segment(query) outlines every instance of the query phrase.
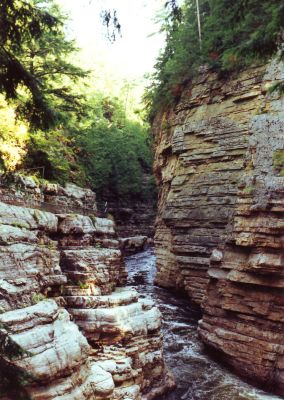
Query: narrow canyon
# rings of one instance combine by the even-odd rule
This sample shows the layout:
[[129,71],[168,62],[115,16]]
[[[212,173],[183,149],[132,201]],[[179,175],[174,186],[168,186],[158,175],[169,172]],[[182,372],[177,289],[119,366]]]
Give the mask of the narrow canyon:
[[[154,253],[147,253],[146,264],[132,255],[127,262],[130,275],[128,279],[121,250],[133,252],[143,249],[152,242],[154,210],[146,205],[116,209],[115,202],[111,205],[118,223],[116,232],[114,221],[97,210],[95,193],[70,183],[63,186],[15,174],[8,182],[2,174],[0,185],[0,272],[0,399],[5,400],[27,399],[42,400],[109,400],[194,399],[204,400],[266,398],[246,396],[247,385],[230,374],[225,365],[251,383],[279,396],[284,396],[284,281],[283,262],[284,125],[283,100],[277,92],[270,93],[270,88],[284,77],[284,71],[276,60],[267,65],[250,68],[223,78],[205,68],[191,81],[184,85],[175,106],[157,114],[153,123],[154,147],[154,171],[159,191],[158,206],[155,230],[156,273]],[[162,347],[165,334],[165,353]]]

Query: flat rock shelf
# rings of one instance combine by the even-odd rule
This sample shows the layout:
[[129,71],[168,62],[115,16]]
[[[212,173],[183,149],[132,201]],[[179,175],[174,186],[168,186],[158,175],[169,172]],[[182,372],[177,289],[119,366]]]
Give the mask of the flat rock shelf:
[[165,358],[176,379],[177,386],[175,390],[159,398],[159,400],[280,400],[280,398],[253,387],[232,374],[227,368],[214,360],[212,356],[207,353],[197,334],[197,325],[201,315],[198,307],[190,303],[190,301],[162,288],[154,286],[155,268],[156,261],[153,249],[148,249],[140,253],[126,257],[126,263],[128,274],[129,284],[134,286],[142,296],[153,298],[163,315],[163,327]]

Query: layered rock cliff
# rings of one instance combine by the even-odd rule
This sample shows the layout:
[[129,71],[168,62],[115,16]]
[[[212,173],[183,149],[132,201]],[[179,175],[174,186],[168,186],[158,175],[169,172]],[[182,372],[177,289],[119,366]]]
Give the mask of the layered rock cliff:
[[219,352],[227,362],[243,375],[284,395],[284,348],[283,335],[284,325],[283,250],[282,226],[284,182],[283,178],[284,156],[284,103],[277,93],[269,94],[266,90],[276,81],[284,78],[283,71],[275,61],[267,67],[251,68],[222,80],[206,70],[186,86],[177,105],[166,113],[157,116],[154,125],[156,147],[155,162],[155,172],[160,188],[156,238],[158,270],[156,281],[159,285],[182,290],[194,301],[203,306],[204,314],[199,328],[200,336],[205,343]]
[[153,238],[155,229],[154,230],[154,225],[156,212],[155,205],[153,201],[136,201],[128,204],[120,205],[113,202],[108,202],[108,207],[109,213],[113,216],[116,223],[116,230],[119,236],[123,238],[129,237],[133,237],[141,235]]
[[[0,204],[0,273],[0,399],[14,399],[26,398],[42,400],[53,399],[79,400],[90,399],[126,400],[151,399],[172,384],[163,361],[160,313],[151,300],[140,298],[135,290],[124,286],[126,275],[113,222],[107,219],[71,213],[56,214],[36,209],[1,203]],[[58,204],[65,204],[66,208],[75,202],[83,210],[89,209],[91,193],[70,185],[70,192],[53,187],[48,189]],[[60,198],[55,196],[60,191]]]
[[153,198],[144,201],[120,202],[112,198],[112,200],[96,203],[96,194],[89,189],[83,189],[71,183],[67,183],[64,187],[58,184],[42,180],[32,176],[27,176],[19,174],[0,174],[0,201],[10,204],[28,206],[55,213],[69,212],[85,214],[88,215],[93,213],[110,218],[115,221],[115,230],[120,239],[121,249],[124,253],[133,253],[141,251],[153,242],[155,215],[156,215],[155,202]]

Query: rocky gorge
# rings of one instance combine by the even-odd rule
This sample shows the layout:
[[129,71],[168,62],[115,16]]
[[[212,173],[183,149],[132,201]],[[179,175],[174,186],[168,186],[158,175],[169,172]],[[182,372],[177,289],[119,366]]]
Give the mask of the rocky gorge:
[[[174,382],[164,363],[162,344],[160,312],[151,300],[138,295],[136,290],[125,286],[126,274],[113,221],[95,216],[95,195],[90,191],[69,184],[64,188],[55,184],[46,184],[43,190],[34,180],[25,178],[22,183],[30,189],[30,207],[23,207],[24,200],[18,185],[2,186],[0,206],[1,275],[0,284],[0,373],[0,399],[68,399],[149,400],[173,386]],[[53,197],[50,206],[54,212],[40,210],[41,195]]]
[[181,96],[173,107],[157,115],[153,124],[155,147],[154,171],[160,190],[155,240],[157,259],[157,270],[156,283],[161,286],[185,293],[191,300],[202,307],[203,315],[198,328],[201,340],[239,374],[284,396],[284,344],[283,339],[284,321],[283,258],[283,195],[284,103],[278,92],[270,93],[269,89],[284,77],[283,69],[275,59],[269,65],[249,68],[222,78],[204,67],[197,77],[184,85]]
[[[159,187],[159,198],[155,238],[157,262],[151,252],[147,253],[146,267],[137,257],[130,258],[130,277],[128,281],[121,250],[132,253],[145,248],[148,236],[152,235],[153,210],[143,203],[131,208],[110,205],[118,222],[117,232],[113,220],[98,212],[95,193],[69,183],[64,186],[21,175],[0,176],[0,244],[1,248],[0,285],[0,398],[4,400],[23,399],[47,399],[150,400],[156,398],[167,400],[191,399],[209,400],[235,398],[267,399],[262,393],[249,397],[252,389],[236,379],[203,352],[202,345],[246,380],[284,397],[283,280],[283,210],[284,126],[283,101],[277,92],[269,93],[272,85],[284,78],[284,72],[275,61],[266,66],[253,67],[222,79],[205,67],[196,78],[186,84],[175,107],[157,115],[153,125],[155,144],[154,170]],[[158,286],[186,296],[181,299],[163,289],[155,289],[153,285],[155,261],[158,267],[155,281]],[[165,363],[165,358],[177,379],[177,389],[173,393],[174,380]],[[140,285],[144,267],[152,277]],[[166,354],[164,358],[162,332],[165,332]],[[162,326],[161,309],[165,320]]]

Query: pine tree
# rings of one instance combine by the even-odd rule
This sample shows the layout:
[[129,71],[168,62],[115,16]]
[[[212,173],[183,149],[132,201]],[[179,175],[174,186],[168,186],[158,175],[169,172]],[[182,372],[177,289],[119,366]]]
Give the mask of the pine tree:
[[[248,65],[264,62],[277,52],[280,47],[284,24],[284,4],[282,0],[185,0],[181,10],[181,19],[172,23],[165,22],[164,27],[167,34],[166,46],[156,64],[151,83],[145,97],[150,110],[150,118],[154,115],[156,111],[165,105],[176,100],[182,91],[182,85],[196,74],[200,66],[205,64],[215,70],[222,71],[238,70]],[[284,84],[280,83],[277,87],[283,91]],[[201,41],[202,33],[202,46],[198,45]],[[282,49],[282,59],[284,58]]]
[[48,128],[60,120],[62,111],[71,111],[80,112],[81,108],[76,95],[72,94],[70,83],[87,74],[69,61],[69,57],[76,49],[73,42],[66,39],[64,32],[64,19],[61,13],[52,0],[0,0],[0,89],[8,99],[16,99],[18,106],[17,111],[22,115],[35,127]]

